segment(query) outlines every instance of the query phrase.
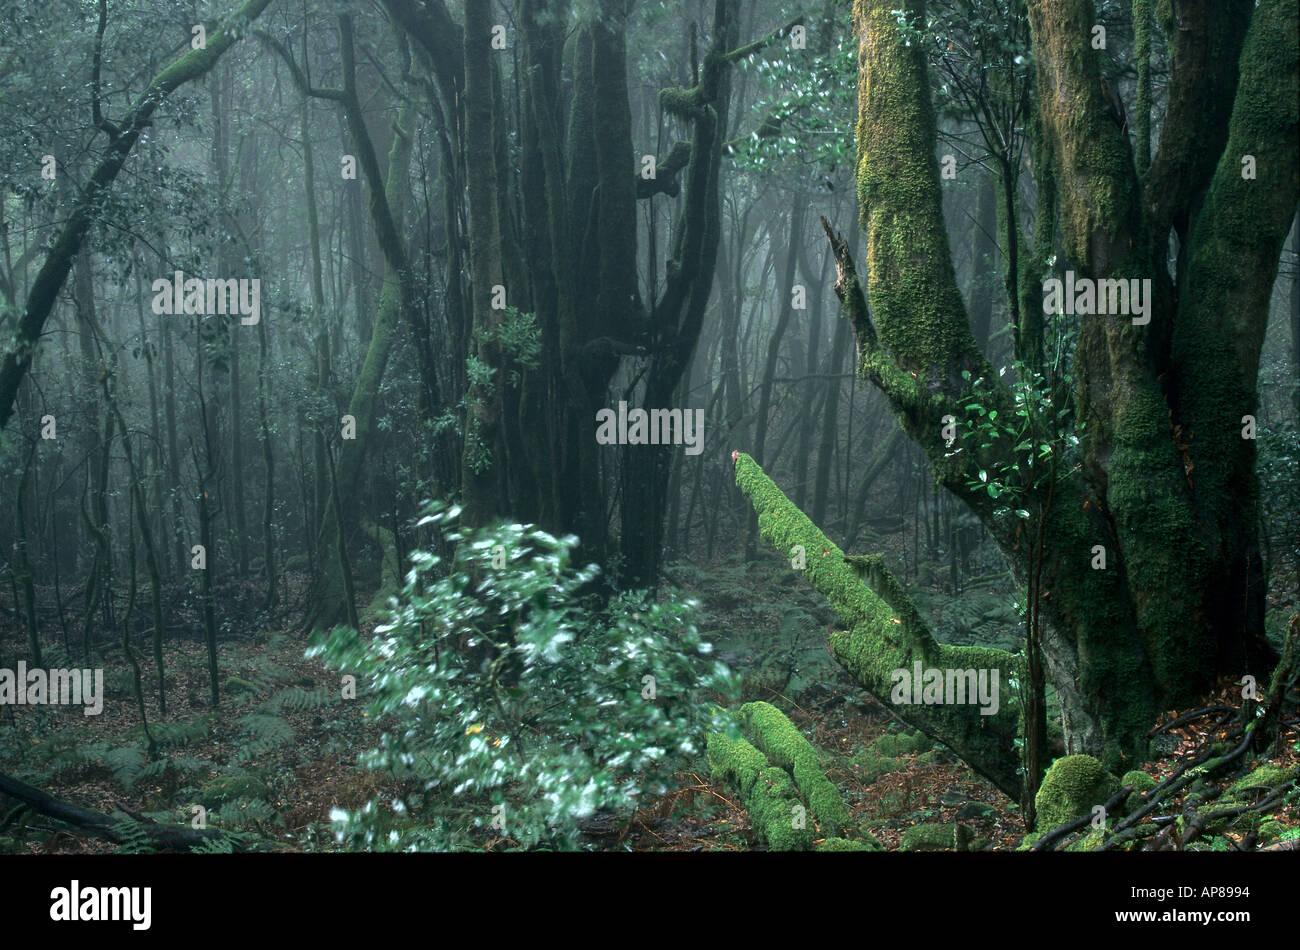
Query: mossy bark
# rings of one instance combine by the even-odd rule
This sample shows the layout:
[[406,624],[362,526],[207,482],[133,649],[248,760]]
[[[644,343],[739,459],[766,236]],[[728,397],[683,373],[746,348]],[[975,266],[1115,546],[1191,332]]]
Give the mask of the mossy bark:
[[799,819],[803,806],[795,792],[794,784],[786,771],[770,763],[762,753],[743,738],[732,738],[717,732],[708,737],[708,757],[714,781],[725,780],[736,787],[745,803],[754,830],[760,841],[773,851],[811,850],[813,838],[809,822]]
[[806,739],[782,712],[766,702],[751,702],[741,707],[741,714],[758,747],[775,764],[790,771],[798,788],[817,820],[823,835],[837,836],[847,824],[849,816],[838,791],[821,769],[815,747]]
[[[915,660],[928,668],[997,671],[1000,689],[1023,677],[1022,661],[1011,654],[988,648],[945,645],[937,642],[899,585],[878,562],[865,571],[869,579],[863,579],[837,546],[798,510],[749,456],[735,454],[736,482],[758,513],[760,533],[783,556],[794,560],[801,545],[808,582],[826,597],[848,629],[830,634],[831,653],[877,700],[889,705],[895,670],[912,671]],[[994,714],[983,715],[978,704],[892,706],[901,718],[947,746],[1014,799],[1020,796],[1019,762],[1014,743],[1018,730],[1016,705],[1004,698]]]
[[[1089,45],[1096,13],[1090,0],[1031,0],[1028,7],[1035,56],[1040,133],[1034,174],[1053,197],[1035,231],[1059,230],[1068,266],[1078,277],[1151,280],[1150,324],[1134,324],[1123,316],[1084,316],[1074,357],[1076,416],[1084,425],[1080,462],[1031,491],[1025,507],[1043,513],[1040,551],[1044,657],[1061,702],[1068,751],[1096,753],[1113,770],[1145,754],[1145,734],[1157,711],[1197,695],[1221,672],[1269,669],[1262,637],[1263,582],[1255,539],[1257,512],[1253,441],[1241,438],[1242,416],[1254,413],[1258,350],[1279,251],[1297,201],[1295,5],[1189,2],[1179,11],[1204,28],[1187,34],[1157,11],[1170,36],[1173,69],[1166,122],[1146,180],[1139,179],[1125,127],[1103,91],[1097,52]],[[978,488],[977,474],[1009,455],[1009,444],[953,453],[941,437],[943,415],[963,417],[964,377],[994,379],[967,326],[942,229],[932,107],[923,55],[901,35],[896,2],[856,0],[859,47],[858,189],[868,246],[867,294],[863,293],[845,242],[827,229],[841,270],[837,290],[858,338],[860,374],[884,392],[904,429],[926,452],[936,479],[972,508],[1024,581],[1029,542]],[[1005,413],[1011,391],[996,381],[984,408]],[[1171,229],[1182,241],[1175,277],[1165,265]],[[924,3],[914,0],[901,13],[913,25],[924,23]],[[1025,273],[1023,307],[1029,307],[1038,274]],[[1255,156],[1256,178],[1240,176],[1244,154]],[[1106,549],[1105,569],[1090,564],[1096,544]],[[1046,232],[1034,243],[1048,249]]]

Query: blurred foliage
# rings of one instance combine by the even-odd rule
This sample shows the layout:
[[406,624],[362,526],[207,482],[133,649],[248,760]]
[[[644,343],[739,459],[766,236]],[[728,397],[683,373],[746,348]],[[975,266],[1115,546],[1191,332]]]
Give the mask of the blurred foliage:
[[368,644],[349,629],[338,629],[316,641],[308,653],[358,677],[358,686],[372,701],[371,711],[388,725],[378,747],[362,757],[366,765],[408,779],[410,791],[388,801],[374,799],[357,812],[334,811],[336,839],[349,848],[404,851],[451,850],[506,844],[526,848],[578,848],[579,821],[600,809],[622,811],[672,787],[671,774],[702,752],[705,732],[722,727],[721,713],[708,699],[729,700],[736,692],[734,678],[701,639],[692,619],[694,603],[654,602],[644,593],[622,593],[601,608],[581,595],[598,570],[571,564],[576,537],[557,538],[530,525],[502,524],[473,531],[456,527],[459,509],[434,502],[420,523],[443,533],[456,550],[448,562],[430,552],[415,552],[400,598]]

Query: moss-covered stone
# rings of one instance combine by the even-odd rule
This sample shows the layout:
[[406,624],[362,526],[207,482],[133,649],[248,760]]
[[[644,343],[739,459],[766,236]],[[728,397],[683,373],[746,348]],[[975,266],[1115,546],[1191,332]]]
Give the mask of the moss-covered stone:
[[933,748],[934,743],[929,737],[918,731],[895,734],[887,733],[876,738],[868,747],[870,751],[882,756],[896,756],[926,752]]
[[1119,783],[1124,786],[1131,786],[1133,790],[1126,800],[1125,807],[1128,813],[1140,807],[1144,800],[1144,795],[1156,786],[1156,781],[1148,774],[1140,770],[1131,770],[1123,775]]
[[986,818],[994,813],[994,809],[991,805],[981,802],[970,802],[960,808],[954,817],[958,820],[973,820]]
[[1071,755],[1056,760],[1046,774],[1035,798],[1036,814],[1036,828],[1045,831],[1090,812],[1094,806],[1104,804],[1120,787],[1119,779],[1105,770],[1097,759],[1087,755]]
[[741,714],[754,737],[757,746],[774,764],[791,771],[795,782],[817,820],[823,833],[833,836],[838,834],[848,821],[848,813],[837,790],[821,770],[816,749],[798,730],[782,712],[766,702],[751,702],[741,707]]
[[771,850],[811,850],[813,838],[809,821],[799,819],[803,806],[796,794],[794,784],[788,773],[778,766],[772,765],[762,753],[743,738],[734,738],[716,732],[708,737],[707,752],[714,781],[725,781],[736,787],[745,803],[755,835]]
[[1277,820],[1271,819],[1260,823],[1258,830],[1258,844],[1265,844],[1274,839],[1279,838],[1284,829],[1283,825]]
[[952,850],[954,846],[954,826],[950,824],[918,824],[907,829],[904,833],[898,849],[905,852],[937,850]]
[[257,692],[257,686],[249,681],[236,676],[231,676],[224,682],[223,691],[226,695],[252,694]]
[[1247,795],[1252,789],[1263,788],[1275,789],[1300,778],[1300,766],[1288,768],[1281,767],[1269,762],[1265,762],[1257,767],[1250,773],[1229,786],[1228,793],[1232,796]]
[[862,781],[868,783],[873,782],[881,776],[897,770],[904,766],[900,760],[878,755],[867,748],[859,752],[850,760],[858,769],[857,777]]

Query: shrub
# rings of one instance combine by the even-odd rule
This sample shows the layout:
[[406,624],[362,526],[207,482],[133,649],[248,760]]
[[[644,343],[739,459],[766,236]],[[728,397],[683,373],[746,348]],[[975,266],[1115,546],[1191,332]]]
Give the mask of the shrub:
[[362,757],[369,767],[392,771],[411,790],[387,801],[374,799],[357,812],[334,812],[336,838],[346,846],[378,850],[444,850],[487,846],[579,848],[578,821],[600,809],[622,811],[670,788],[673,773],[703,751],[705,733],[721,725],[721,713],[708,699],[730,700],[736,682],[724,665],[715,661],[691,619],[694,602],[656,601],[643,592],[617,594],[602,609],[580,593],[597,576],[597,568],[571,565],[575,537],[557,538],[533,526],[506,524],[461,531],[455,524],[459,509],[431,502],[420,525],[432,525],[455,550],[448,563],[431,552],[415,552],[400,598],[367,644],[353,630],[337,629],[308,650],[340,670],[357,675],[357,683],[387,725],[379,746]]

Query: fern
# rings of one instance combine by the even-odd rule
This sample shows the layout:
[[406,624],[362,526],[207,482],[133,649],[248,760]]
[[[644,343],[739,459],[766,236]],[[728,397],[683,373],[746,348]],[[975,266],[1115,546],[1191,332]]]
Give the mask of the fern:
[[331,695],[328,690],[308,690],[297,687],[289,687],[275,694],[262,708],[272,711],[285,711],[300,712],[321,707],[330,701]]
[[144,751],[134,745],[121,748],[108,750],[104,755],[104,763],[112,770],[114,779],[128,792],[141,776],[142,771],[149,765]]
[[205,839],[199,844],[190,849],[191,854],[234,854],[234,847],[240,840],[240,836],[220,830],[217,834]]
[[253,712],[242,717],[239,721],[245,737],[245,744],[237,756],[239,762],[244,762],[284,745],[292,739],[293,731],[288,722],[280,716],[259,712]]
[[76,734],[66,731],[57,734],[31,747],[28,754],[35,763],[35,767],[43,780],[53,779],[70,770],[90,764],[97,764],[108,749],[107,743],[86,743],[81,741]]
[[251,662],[243,678],[254,685],[259,693],[270,693],[278,683],[288,679],[293,672],[287,668],[275,663],[265,656],[261,656]]
[[113,816],[112,830],[122,839],[117,846],[117,854],[137,854],[156,853],[157,850],[141,824],[117,811]]
[[[211,730],[211,715],[204,715],[189,721],[175,722],[156,722],[150,724],[150,732],[159,749],[164,750],[181,747],[195,740],[207,738]],[[143,743],[145,737],[142,727],[137,727],[127,734]]]
[[285,821],[271,804],[260,798],[253,798],[225,803],[213,819],[228,827],[239,828],[255,827],[260,823],[269,823],[285,827]]

